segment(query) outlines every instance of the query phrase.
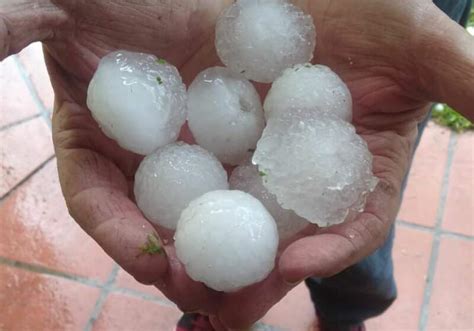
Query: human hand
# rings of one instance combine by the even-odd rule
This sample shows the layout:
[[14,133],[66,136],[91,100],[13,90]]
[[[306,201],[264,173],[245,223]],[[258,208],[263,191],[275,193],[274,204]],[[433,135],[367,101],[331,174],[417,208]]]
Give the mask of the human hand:
[[[230,1],[209,1],[198,2],[178,1],[133,4],[119,1],[85,1],[54,5],[45,0],[39,3],[54,9],[54,18],[45,12],[48,27],[29,37],[44,40],[46,47],[46,57],[56,95],[55,111],[53,120],[54,138],[62,187],[70,212],[79,224],[125,269],[143,283],[154,283],[184,310],[200,310],[216,315],[213,322],[232,327],[244,327],[258,319],[294,285],[289,285],[311,275],[328,276],[335,274],[373,252],[383,241],[398,209],[401,182],[408,168],[416,133],[416,125],[427,113],[427,102],[431,100],[445,101],[468,113],[472,98],[469,94],[469,83],[473,83],[473,42],[428,0],[415,2],[395,2],[380,0],[351,1],[303,0],[296,2],[315,17],[318,39],[315,62],[330,65],[348,84],[354,97],[354,124],[374,155],[374,173],[382,181],[370,198],[364,213],[352,222],[321,230],[318,234],[298,240],[282,253],[278,268],[263,282],[233,294],[217,293],[188,278],[173,253],[172,244],[164,244],[167,255],[146,255],[140,251],[150,235],[162,231],[151,226],[143,217],[134,203],[130,188],[136,168],[141,158],[120,148],[101,133],[85,106],[86,87],[101,57],[111,50],[122,48],[156,54],[177,66],[188,84],[201,69],[218,64],[213,45],[213,29],[217,15]],[[453,59],[443,61],[430,52],[449,54]],[[20,49],[22,43],[11,42],[6,49],[12,51]],[[190,138],[184,130],[182,138]],[[22,39],[24,47],[30,40]],[[447,33],[440,32],[441,25]]]
[[[226,3],[209,0],[195,4],[188,1],[159,1],[130,3],[121,1],[90,1],[56,2],[46,0],[4,1],[0,6],[0,58],[18,51],[32,41],[43,40],[45,48],[45,56],[56,97],[53,118],[53,136],[61,185],[70,214],[78,223],[113,259],[138,280],[147,284],[155,284],[184,311],[199,309],[210,312],[215,310],[210,306],[219,301],[213,297],[219,294],[209,290],[204,285],[190,280],[177,260],[171,242],[154,244],[162,245],[166,255],[146,247],[151,237],[169,239],[169,234],[150,224],[142,215],[133,200],[132,191],[134,174],[142,157],[121,149],[117,144],[104,136],[87,109],[85,103],[87,86],[101,57],[112,50],[119,49],[135,50],[159,55],[181,68],[199,52],[204,50],[213,32],[215,19]],[[182,70],[188,83],[202,67]],[[182,137],[187,141],[189,137],[184,130]]]
[[231,326],[243,326],[249,321],[262,315],[279,299],[277,288],[284,294],[288,284],[297,284],[309,276],[328,277],[338,273],[369,255],[384,243],[399,208],[402,182],[409,167],[417,135],[417,126],[427,115],[432,101],[446,102],[454,106],[467,117],[474,118],[472,88],[474,80],[474,43],[472,38],[460,27],[439,10],[431,1],[399,2],[379,0],[354,1],[348,0],[328,1],[302,1],[298,4],[312,14],[316,22],[317,41],[315,62],[328,65],[338,73],[348,85],[353,95],[354,111],[353,121],[358,133],[366,140],[374,158],[373,166],[375,175],[380,179],[380,183],[368,200],[364,212],[353,221],[318,231],[315,235],[309,236],[296,241],[283,252],[279,259],[279,273],[285,281],[271,288],[272,293],[260,300],[257,294],[229,297],[219,312],[219,318]]

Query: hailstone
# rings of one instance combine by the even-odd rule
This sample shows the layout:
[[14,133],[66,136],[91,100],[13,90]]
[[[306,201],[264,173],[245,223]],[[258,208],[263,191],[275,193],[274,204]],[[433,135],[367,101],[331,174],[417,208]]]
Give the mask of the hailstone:
[[188,89],[188,125],[197,143],[216,155],[221,162],[232,165],[237,165],[249,157],[262,133],[265,124],[263,112],[259,96],[252,84],[242,76],[222,67],[213,67],[205,70],[198,75]]
[[87,97],[87,105],[95,119],[105,134],[112,139],[116,140],[121,147],[138,154],[146,155],[151,153],[158,148],[176,140],[186,117],[186,89],[176,68],[152,55],[119,50],[111,53],[102,58],[96,71],[89,85]]
[[277,116],[291,108],[296,108],[333,114],[350,123],[352,119],[352,99],[350,91],[340,77],[328,67],[321,65],[299,64],[292,68],[286,69],[280,77],[274,81],[264,103],[265,115],[267,119],[273,116]]
[[221,164],[211,153],[196,145],[189,145],[180,142],[178,143],[170,144],[145,157],[141,163],[135,175],[134,192],[137,204],[148,220],[169,229],[175,229],[181,213],[191,201],[208,192],[228,188],[227,174]]
[[241,73],[247,78],[258,82],[269,83],[276,79],[283,70],[296,64],[308,62],[312,59],[316,41],[316,32],[312,18],[287,0],[238,0],[222,12],[217,22],[215,43],[218,55],[223,63],[233,71]]
[[343,222],[349,214],[353,215],[363,210],[367,194],[375,188],[377,181],[372,172],[372,156],[365,141],[357,135],[352,125],[334,116],[321,114],[314,112],[295,112],[289,111],[284,115],[270,119],[253,157],[253,161],[264,175],[264,184],[270,192],[276,195],[278,201],[283,208],[294,210],[296,214],[321,226],[327,226]]
[[276,224],[272,217],[260,202],[249,194],[239,191],[221,191],[210,192],[191,202],[181,215],[175,235],[175,246],[177,256],[184,266],[187,273],[193,280],[205,283],[209,287],[218,291],[232,292],[265,279],[274,267],[278,243],[278,234]]
[[265,174],[259,172],[257,166],[252,164],[250,158],[246,163],[234,169],[229,180],[230,188],[236,190],[240,190],[250,194],[259,200],[273,217],[277,226],[280,240],[290,238],[302,230],[310,224],[308,221],[300,217],[290,210],[284,209],[279,205],[275,196],[269,192],[263,184]]

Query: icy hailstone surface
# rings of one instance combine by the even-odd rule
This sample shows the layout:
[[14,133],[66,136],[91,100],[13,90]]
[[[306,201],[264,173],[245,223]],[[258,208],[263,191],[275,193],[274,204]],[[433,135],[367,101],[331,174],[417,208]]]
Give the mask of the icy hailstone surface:
[[233,171],[229,181],[231,189],[240,190],[250,194],[259,200],[273,217],[277,225],[280,240],[284,240],[293,236],[309,225],[308,221],[300,217],[290,210],[283,209],[278,203],[276,197],[267,190],[263,184],[265,177],[264,173],[259,173],[257,166],[253,165],[249,159],[245,164],[238,167]]
[[88,89],[87,104],[94,118],[99,124],[103,132],[112,139],[116,140],[121,147],[139,154],[146,155],[151,153],[158,148],[176,140],[181,128],[185,121],[186,89],[176,68],[162,61],[158,61],[155,56],[147,54],[130,52],[121,50],[109,54],[102,59]]
[[322,115],[316,112],[290,113],[270,119],[254,154],[253,161],[266,174],[264,184],[270,192],[276,195],[279,203],[285,208],[294,210],[298,215],[320,226],[327,226],[343,222],[349,213],[353,214],[362,210],[365,204],[366,195],[375,188],[377,181],[372,172],[372,156],[364,140],[356,134],[352,125],[334,116]]
[[205,283],[210,288],[220,291],[231,292],[260,281],[266,278],[274,266],[278,243],[277,227],[272,217],[258,200],[246,193],[239,191],[216,191],[210,192],[191,202],[181,215],[175,236],[175,244],[177,256],[184,265],[187,273],[193,280]]
[[218,160],[210,153],[199,146],[180,143],[174,143],[160,149],[145,158],[140,165],[135,176],[134,193],[138,206],[149,220],[157,224],[170,229],[175,229],[181,213],[191,201],[205,193],[216,190],[228,188],[227,174]]
[[310,109],[315,111],[333,114],[350,123],[352,119],[352,99],[350,91],[340,77],[329,68],[322,65],[300,64],[288,69],[286,69],[280,77],[273,83],[264,103],[265,115],[266,119],[286,111],[290,108]]
[[262,132],[265,124],[263,112],[259,96],[252,84],[242,76],[222,67],[213,67],[205,70],[198,75],[188,89],[188,123],[191,131],[198,144],[215,154],[220,161],[227,164],[237,165],[251,155]]
[[316,41],[315,27],[311,16],[305,14],[298,8],[286,0],[237,0],[235,3],[221,13],[216,26],[216,46],[217,52],[222,62],[233,71],[238,72],[255,81],[267,83],[276,79],[283,70],[296,64],[308,62],[312,59]]

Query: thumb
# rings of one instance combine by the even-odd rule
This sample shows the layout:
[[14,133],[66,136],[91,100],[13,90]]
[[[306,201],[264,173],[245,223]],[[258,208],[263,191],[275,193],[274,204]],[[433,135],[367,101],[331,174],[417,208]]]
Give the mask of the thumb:
[[311,276],[323,277],[323,278],[332,276],[363,259],[382,245],[386,237],[386,226],[382,224],[382,221],[373,215],[366,214],[362,214],[357,220],[350,224],[334,227],[331,232],[319,234],[301,239],[295,242],[286,249],[280,258],[279,264],[280,272],[286,282],[293,284],[297,283]]
[[430,100],[447,103],[468,118],[474,121],[474,109],[472,105],[474,101],[474,37],[470,36],[465,29],[452,20],[433,4],[429,8],[430,12],[426,14],[427,22],[421,27],[415,49],[418,75],[422,89]]
[[375,191],[370,195],[364,212],[359,215],[352,221],[320,230],[317,234],[296,241],[285,249],[280,258],[279,263],[280,272],[284,280],[291,284],[298,283],[311,276],[324,277],[329,277],[338,273],[361,260],[383,245],[389,232],[393,220],[395,216],[399,200],[397,193],[393,193],[389,187],[381,181]]
[[7,57],[20,51],[34,41],[44,41],[54,37],[54,30],[68,21],[65,13],[49,0],[26,0],[22,1],[0,1],[0,61]]

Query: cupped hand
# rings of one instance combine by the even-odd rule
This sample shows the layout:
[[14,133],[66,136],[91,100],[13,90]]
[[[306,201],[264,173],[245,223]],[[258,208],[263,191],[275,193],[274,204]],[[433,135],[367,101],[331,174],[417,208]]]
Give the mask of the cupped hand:
[[[308,276],[331,276],[364,258],[383,243],[399,208],[401,183],[408,169],[417,133],[417,125],[427,114],[428,101],[437,99],[441,101],[458,100],[469,92],[464,88],[455,90],[443,85],[433,66],[460,78],[459,68],[430,55],[436,46],[449,44],[455,51],[461,41],[468,43],[468,55],[472,53],[472,41],[428,0],[411,1],[363,0],[301,0],[295,2],[314,16],[318,35],[315,62],[328,65],[344,79],[352,92],[354,104],[354,124],[374,156],[373,169],[380,182],[368,201],[364,212],[353,221],[325,229],[295,241],[281,253],[277,267],[265,281],[232,294],[224,294],[213,291],[188,278],[176,257],[168,234],[150,224],[137,208],[132,195],[133,177],[141,157],[124,150],[102,134],[85,105],[87,86],[101,57],[112,50],[124,49],[155,54],[177,66],[187,84],[204,68],[219,64],[214,48],[213,31],[217,16],[232,0],[172,1],[122,1],[100,0],[62,2],[41,0],[54,10],[54,27],[38,35],[45,44],[45,56],[56,96],[53,124],[53,135],[62,189],[71,214],[86,232],[93,237],[114,260],[141,282],[155,285],[184,311],[200,311],[213,315],[214,324],[234,328],[247,326],[256,321],[294,286]],[[151,238],[162,238],[162,250],[145,250]],[[182,139],[189,140],[191,135],[183,128]],[[446,33],[440,32],[437,26],[443,26]]]

